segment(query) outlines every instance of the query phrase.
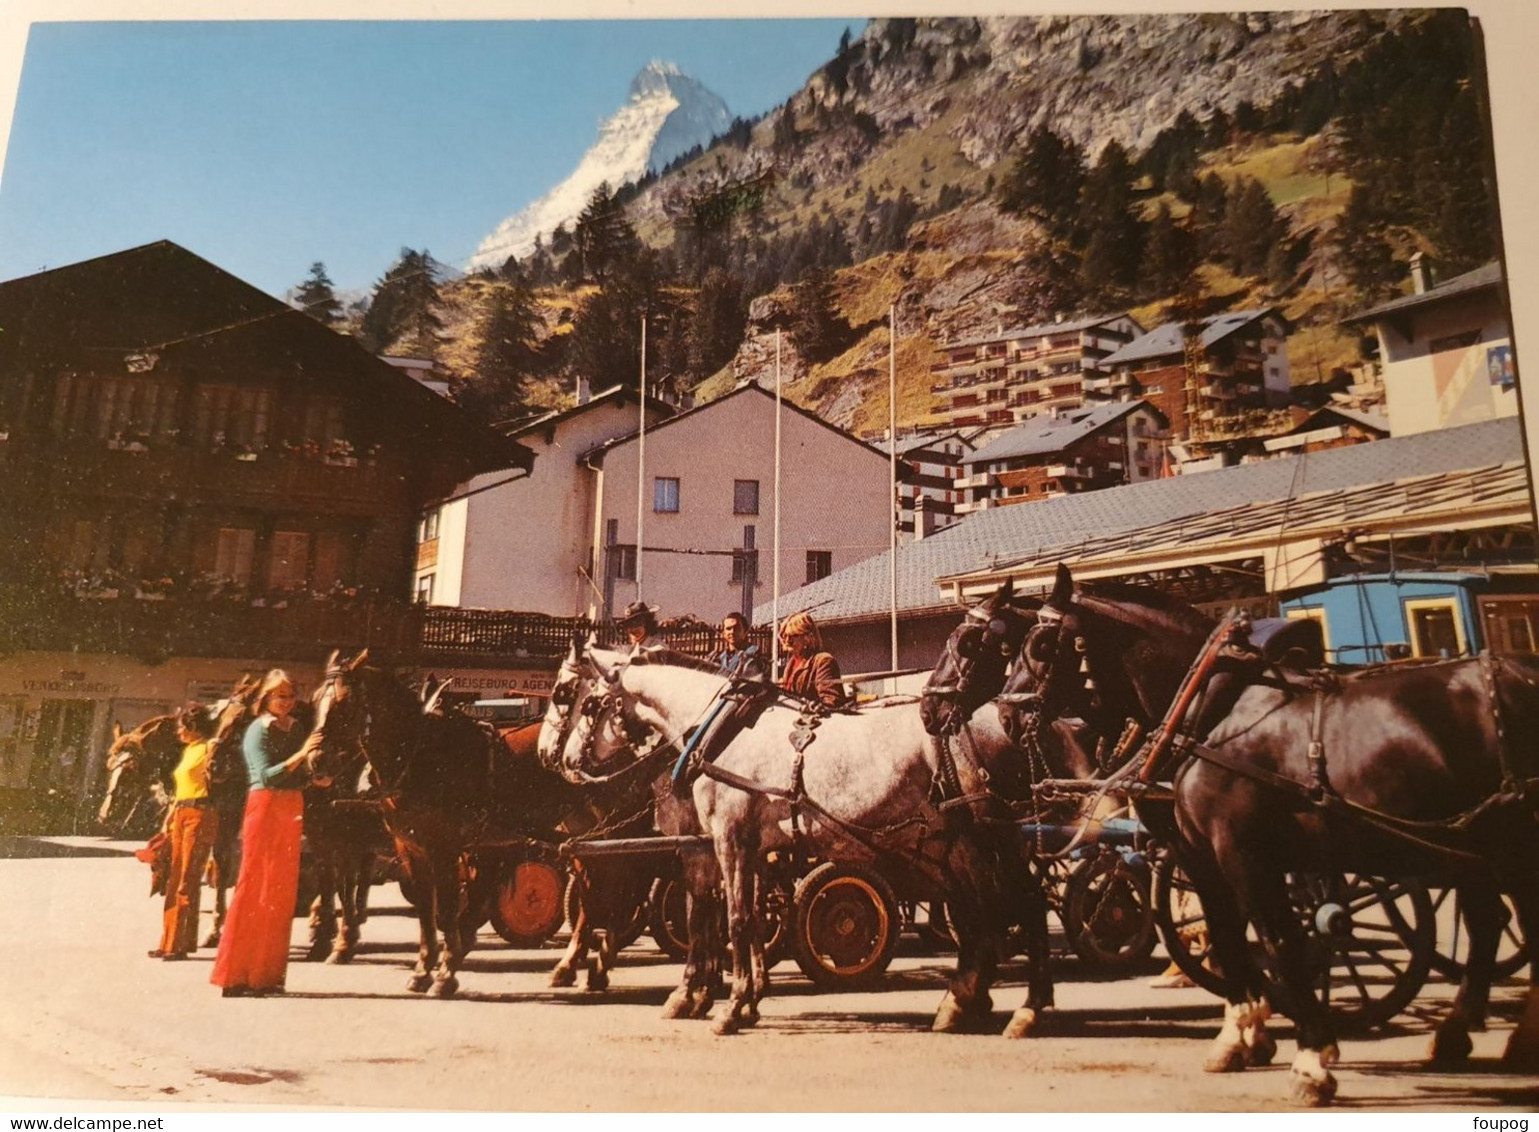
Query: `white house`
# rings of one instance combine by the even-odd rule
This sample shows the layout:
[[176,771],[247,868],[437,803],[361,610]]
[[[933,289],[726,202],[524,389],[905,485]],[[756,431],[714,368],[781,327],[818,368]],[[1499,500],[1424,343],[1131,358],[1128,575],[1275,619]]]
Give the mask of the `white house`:
[[1428,262],[1419,255],[1412,258],[1413,293],[1379,305],[1349,318],[1346,323],[1370,326],[1376,334],[1391,435],[1397,436],[1518,415],[1515,365],[1500,264],[1493,262],[1438,284],[1431,280]]
[[[536,454],[529,474],[513,470],[485,473],[459,486],[446,501],[426,511],[419,525],[415,586],[417,600],[436,605],[537,612],[557,616],[581,616],[589,611],[593,594],[589,553],[593,520],[592,473],[579,462],[582,455],[601,443],[636,430],[640,420],[638,395],[616,387],[564,411],[550,413],[514,427],[509,434]],[[667,403],[647,398],[648,425],[662,421],[675,411]]]
[[[773,555],[776,515],[776,401],[773,394],[750,382],[721,398],[662,421],[655,428],[596,446],[582,461],[591,472],[592,522],[589,535],[596,585],[587,589],[589,614],[601,618],[639,598],[660,607],[662,618],[691,614],[712,621],[730,610],[749,610],[771,598],[776,575]],[[889,548],[895,514],[888,455],[786,400],[780,416],[779,584],[782,591],[795,589]],[[644,486],[638,509],[638,473]]]

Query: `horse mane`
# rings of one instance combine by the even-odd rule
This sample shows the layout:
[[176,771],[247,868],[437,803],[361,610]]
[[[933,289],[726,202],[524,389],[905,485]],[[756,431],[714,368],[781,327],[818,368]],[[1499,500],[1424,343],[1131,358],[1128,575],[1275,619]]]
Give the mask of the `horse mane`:
[[630,664],[668,665],[720,676],[719,666],[711,661],[686,653],[668,648],[644,650],[631,659]]
[[1164,628],[1204,640],[1212,632],[1215,622],[1182,599],[1174,597],[1152,586],[1113,582],[1097,582],[1079,587],[1080,595],[1118,606],[1132,606],[1146,614],[1153,614],[1151,628]]
[[[142,751],[146,742],[161,737],[157,734],[169,727],[173,741],[176,737],[177,716],[172,713],[152,717],[140,723],[131,731],[124,734],[124,739],[132,738]],[[126,743],[121,749],[109,755],[105,769],[110,772],[127,759],[129,755]],[[175,744],[174,749],[179,753],[181,745]]]

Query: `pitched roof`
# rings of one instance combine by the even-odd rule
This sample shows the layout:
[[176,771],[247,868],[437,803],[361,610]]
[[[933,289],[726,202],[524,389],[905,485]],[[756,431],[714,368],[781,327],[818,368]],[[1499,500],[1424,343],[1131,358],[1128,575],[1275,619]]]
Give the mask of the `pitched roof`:
[[123,372],[127,355],[151,355],[209,373],[282,372],[366,404],[375,422],[424,451],[457,453],[479,469],[532,465],[532,452],[485,427],[401,369],[375,356],[351,339],[172,242],[165,240],[0,283],[0,361],[41,365],[99,365],[113,372]]
[[[1158,357],[1182,353],[1186,344],[1182,322],[1171,321],[1136,339],[1101,360],[1099,365],[1102,369]],[[1209,347],[1231,334],[1264,317],[1276,313],[1276,308],[1263,308],[1252,310],[1220,313],[1202,320],[1200,339],[1203,347]]]
[[[970,449],[971,444],[957,429],[948,431],[930,431],[901,436],[897,439],[897,453],[901,456],[913,451],[924,449],[943,441],[953,438]],[[888,454],[891,450],[890,441],[885,437],[869,442],[883,454]]]
[[1329,417],[1337,417],[1387,436],[1391,430],[1389,418],[1381,414],[1365,410],[1336,405],[1325,405],[1309,414],[1305,419],[1288,431],[1292,434],[1310,432],[1327,426]]
[[[733,398],[756,392],[774,402],[774,394],[755,382],[749,381],[740,384],[724,396],[697,405],[647,429],[648,436],[677,424],[720,405]],[[787,410],[793,411],[843,439],[886,459],[890,456],[885,449],[880,449],[837,427],[816,414],[782,397],[781,404]],[[579,455],[579,462],[602,462],[605,455],[611,450],[637,439],[639,430],[609,440]]]
[[[927,538],[901,545],[897,551],[899,611],[910,613],[955,608],[936,583],[938,578],[966,573],[999,562],[1020,559],[1046,548],[1231,508],[1239,504],[1283,500],[1317,492],[1489,465],[1523,458],[1522,430],[1516,417],[1216,470],[1051,498],[1037,502],[980,511]],[[889,608],[891,551],[884,552],[779,598],[779,615],[815,608],[820,621],[858,621],[886,615]],[[768,620],[771,608],[767,602],[754,611],[758,621]]]
[[1027,456],[1044,456],[1056,453],[1129,415],[1141,407],[1159,412],[1145,401],[1132,401],[1080,407],[1055,417],[1041,417],[1029,420],[964,459],[968,464],[975,464]]
[[[564,409],[551,411],[531,417],[527,417],[500,425],[508,437],[515,438],[527,435],[539,430],[560,424],[591,411],[611,405],[625,402],[638,403],[638,393],[623,386],[617,385],[591,397],[587,400]],[[649,395],[648,400],[649,406],[662,415],[671,416],[677,413],[676,407]]]
[[1345,324],[1368,321],[1390,314],[1401,313],[1424,305],[1438,303],[1453,297],[1481,289],[1499,286],[1504,278],[1501,263],[1494,261],[1432,287],[1422,293],[1402,296],[1341,320]]

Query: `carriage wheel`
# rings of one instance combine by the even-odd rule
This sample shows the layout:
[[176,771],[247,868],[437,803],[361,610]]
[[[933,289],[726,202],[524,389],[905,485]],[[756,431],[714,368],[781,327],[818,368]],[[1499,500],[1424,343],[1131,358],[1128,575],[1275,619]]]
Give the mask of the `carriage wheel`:
[[[650,907],[649,896],[638,903],[620,931],[615,935],[614,950],[619,951],[633,944],[648,930]],[[578,878],[574,875],[568,878],[563,897],[563,921],[570,927],[575,927],[578,918],[581,890]]]
[[[1460,981],[1464,974],[1468,950],[1468,942],[1457,889],[1450,886],[1431,890],[1438,942],[1431,959],[1432,968],[1453,983]],[[1528,962],[1527,944],[1510,897],[1502,896],[1503,910],[1505,917],[1499,938],[1494,980],[1506,980],[1518,974]]]
[[1071,947],[1083,962],[1096,971],[1121,971],[1140,963],[1151,954],[1155,941],[1155,919],[1151,896],[1149,866],[1130,862],[1122,853],[1108,847],[1095,856],[1079,863],[1068,877],[1063,894],[1063,925]]
[[652,886],[647,905],[649,934],[660,949],[675,960],[684,960],[688,955],[687,891],[681,880],[666,877],[657,879]]
[[515,947],[534,948],[542,946],[562,925],[565,913],[563,899],[565,878],[562,870],[552,863],[537,859],[518,862],[499,879],[491,904],[491,924],[500,937]]
[[1418,878],[1386,878],[1347,873],[1339,879],[1308,875],[1292,879],[1294,905],[1304,916],[1316,967],[1321,973],[1315,993],[1333,1010],[1343,1031],[1360,1033],[1386,1024],[1413,1000],[1427,978],[1436,944],[1433,904],[1425,886]]
[[877,873],[862,866],[838,862],[825,862],[814,869],[797,884],[792,944],[797,965],[815,984],[828,989],[849,987],[874,980],[886,970],[895,952],[901,922],[895,897],[888,882]]
[[1155,867],[1153,889],[1154,924],[1166,952],[1182,973],[1211,994],[1222,995],[1222,984],[1208,965],[1211,950],[1204,912],[1194,886],[1169,852],[1160,855]]
[[[1363,1032],[1384,1025],[1413,1000],[1427,978],[1435,943],[1432,902],[1423,883],[1413,878],[1388,879],[1348,873],[1337,879],[1308,874],[1290,878],[1290,897],[1305,928],[1311,964],[1318,973],[1313,992],[1332,1009],[1343,1032]],[[1212,994],[1221,995],[1223,987],[1206,964],[1210,947],[1200,900],[1175,861],[1167,854],[1157,866],[1155,884],[1156,923],[1169,955],[1186,975]]]

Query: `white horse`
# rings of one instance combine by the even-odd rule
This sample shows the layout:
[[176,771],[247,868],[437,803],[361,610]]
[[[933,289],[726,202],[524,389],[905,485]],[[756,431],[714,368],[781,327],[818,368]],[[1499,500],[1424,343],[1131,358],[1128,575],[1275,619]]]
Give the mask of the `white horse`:
[[[1012,1019],[1006,1034],[1023,1037],[1052,997],[1046,961],[1046,910],[1039,886],[1017,883],[1026,876],[1014,827],[981,823],[973,810],[990,801],[981,768],[1011,749],[992,705],[977,712],[957,742],[953,776],[943,773],[943,750],[922,726],[917,700],[896,699],[818,718],[801,750],[809,718],[800,705],[780,697],[734,738],[695,781],[691,790],[700,828],[711,840],[725,886],[734,969],[731,1001],[716,1030],[728,1034],[757,1020],[757,1000],[763,992],[762,931],[754,912],[758,864],[764,852],[795,847],[823,858],[867,862],[899,860],[947,900],[959,941],[958,966],[932,1028],[941,1031],[981,1028],[992,1009],[988,990],[1002,951],[1010,898],[1029,905],[1018,919],[1032,929],[1030,997]],[[716,673],[652,657],[634,659],[589,645],[584,656],[603,681],[564,689],[561,681],[582,681],[575,669],[563,670],[542,740],[542,758],[560,757],[568,768],[601,765],[626,732],[616,721],[629,717],[655,729],[682,750],[732,683]],[[943,808],[937,786],[946,777],[956,778],[962,801]]]

